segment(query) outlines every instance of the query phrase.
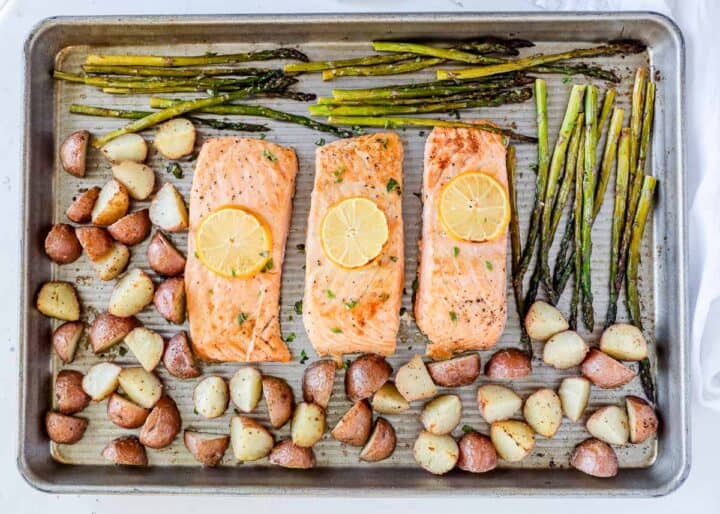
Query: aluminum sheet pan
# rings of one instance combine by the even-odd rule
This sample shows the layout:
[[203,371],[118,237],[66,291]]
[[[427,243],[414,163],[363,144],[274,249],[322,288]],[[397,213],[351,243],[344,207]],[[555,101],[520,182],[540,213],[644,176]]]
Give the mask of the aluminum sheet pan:
[[[584,15],[475,14],[56,18],[41,22],[27,41],[23,270],[20,439],[19,468],[30,483],[43,490],[63,492],[178,492],[250,494],[301,494],[660,495],[680,485],[689,470],[686,353],[687,348],[682,121],[683,42],[676,25],[657,14],[606,14]],[[101,449],[113,438],[128,432],[107,421],[104,402],[92,405],[80,414],[91,421],[83,440],[73,446],[50,444],[42,427],[42,416],[52,405],[52,379],[63,366],[50,349],[49,338],[54,325],[32,307],[39,284],[49,279],[75,281],[88,319],[106,308],[113,284],[97,281],[85,257],[67,266],[51,265],[42,252],[42,240],[49,225],[64,220],[64,211],[79,189],[102,184],[111,176],[109,166],[94,149],[89,154],[89,173],[81,180],[62,172],[56,154],[63,137],[83,128],[97,134],[119,126],[125,122],[67,114],[71,103],[147,109],[147,97],[108,96],[82,85],[52,82],[51,68],[77,69],[88,52],[186,54],[245,51],[282,45],[298,46],[314,60],[356,56],[370,52],[369,41],[378,38],[454,38],[488,34],[529,38],[538,44],[528,52],[553,52],[621,37],[637,38],[649,44],[646,54],[597,59],[623,76],[617,100],[628,114],[633,72],[640,64],[650,64],[659,82],[651,165],[652,173],[660,179],[657,206],[643,245],[641,276],[642,313],[657,372],[658,404],[663,423],[657,440],[616,449],[622,470],[614,480],[596,480],[567,468],[573,447],[588,436],[583,423],[564,422],[554,439],[538,438],[533,454],[519,463],[501,463],[497,471],[481,476],[458,472],[436,478],[419,469],[412,456],[412,444],[421,426],[417,418],[423,402],[415,402],[409,412],[388,417],[397,431],[398,445],[391,459],[371,465],[358,462],[358,449],[339,444],[326,433],[315,449],[319,468],[306,472],[287,471],[265,462],[236,465],[229,450],[219,469],[202,469],[185,450],[180,436],[169,448],[148,451],[151,467],[142,470],[113,467],[100,456]],[[267,139],[296,149],[300,165],[283,277],[281,311],[282,333],[298,335],[290,345],[295,359],[289,364],[260,364],[262,372],[287,378],[299,399],[301,375],[306,366],[298,361],[302,350],[313,359],[315,355],[293,306],[302,297],[304,256],[297,245],[304,242],[317,143],[335,138],[297,126],[253,118],[272,127]],[[400,131],[405,150],[403,212],[405,223],[406,293],[397,353],[389,359],[395,369],[416,353],[424,353],[424,341],[411,316],[411,286],[415,273],[422,204],[414,194],[420,191],[426,130]],[[593,277],[596,311],[602,319],[607,303],[607,281],[612,201],[607,200],[594,227]],[[156,370],[181,410],[183,427],[227,433],[232,407],[221,418],[206,420],[194,413],[191,398],[196,380],[178,381],[160,367]],[[529,103],[463,112],[463,118],[488,118],[527,134],[535,134],[535,104]],[[346,78],[323,83],[318,74],[302,76],[296,89],[327,95],[332,87],[360,87],[431,78],[434,70],[396,77]],[[517,145],[521,228],[525,233],[534,192],[535,145]],[[577,375],[578,369],[556,371],[540,363],[541,346],[536,344],[532,375],[511,384],[523,398],[541,386],[556,388],[563,377]],[[564,111],[570,86],[565,76],[549,75],[548,110],[552,145]],[[195,162],[183,162],[184,177],[178,180],[164,171],[167,161],[152,150],[148,163],[154,168],[158,182],[172,181],[187,200]],[[466,423],[487,433],[475,401],[476,386],[489,381],[482,376],[475,385],[458,389],[465,410],[455,436]],[[625,394],[642,394],[638,379],[623,388],[609,391],[593,388],[588,413],[600,405],[620,402]],[[331,428],[350,405],[344,394],[340,370],[326,420]],[[496,349],[518,345],[519,325],[509,287],[507,327]],[[168,337],[179,331],[149,308],[139,315],[142,323]],[[85,371],[99,360],[82,342],[76,358],[67,368]],[[263,99],[262,104],[304,115],[307,104],[278,99]],[[204,364],[203,373],[231,377],[239,364]],[[146,242],[132,248],[132,265],[148,270],[145,254]],[[130,351],[122,356],[117,348],[104,356],[120,364],[136,363]],[[184,252],[187,235],[176,234],[171,238]],[[263,403],[252,416],[264,422],[268,416]],[[216,131],[202,127],[198,144]],[[288,437],[289,425],[275,432],[278,438]],[[485,363],[493,351],[483,351],[480,356]],[[596,342],[600,326],[587,338]],[[566,310],[570,287],[560,305]],[[619,319],[628,317],[621,301]],[[148,202],[134,202],[134,208],[145,207]]]

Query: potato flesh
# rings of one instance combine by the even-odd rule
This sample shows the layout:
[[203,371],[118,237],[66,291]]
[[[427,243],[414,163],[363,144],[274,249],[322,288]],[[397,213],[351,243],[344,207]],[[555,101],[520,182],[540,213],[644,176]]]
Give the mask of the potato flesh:
[[426,404],[420,416],[421,421],[426,431],[436,435],[450,434],[459,423],[462,415],[462,404],[459,397],[455,395],[441,395]]
[[150,205],[149,214],[151,220],[153,224],[161,228],[170,232],[175,232],[183,230],[188,227],[188,215],[184,200],[175,187],[170,183],[165,183],[158,192]]
[[253,411],[257,406],[262,395],[262,375],[256,368],[248,367],[242,367],[233,376],[230,381],[230,395],[234,404],[243,412],[249,413]]
[[83,379],[82,384],[83,389],[94,401],[100,401],[107,397],[118,388],[119,376],[123,369],[113,363],[103,362],[95,365],[90,368]]
[[545,341],[556,334],[565,331],[569,328],[568,322],[557,308],[543,301],[536,301],[529,309],[525,318],[524,323],[529,336],[534,340]]
[[91,217],[94,224],[99,225],[110,225],[122,217],[127,213],[129,206],[129,196],[125,187],[119,182],[115,180],[111,180],[103,186],[97,200],[94,205]]
[[153,190],[155,182],[155,175],[153,170],[147,165],[132,161],[123,161],[112,166],[112,173],[114,178],[119,182],[125,186],[131,198],[138,200],[144,200],[148,198]]
[[586,426],[588,432],[596,438],[609,444],[624,445],[628,443],[629,439],[629,421],[625,410],[617,406],[612,405],[603,407],[594,413],[588,420]]
[[119,384],[128,397],[134,402],[144,408],[148,409],[153,407],[161,397],[163,387],[161,382],[154,374],[147,371],[140,367],[123,368],[118,377]]
[[164,343],[163,339],[160,335],[153,331],[144,327],[136,327],[123,339],[130,350],[144,369],[149,372],[156,368],[161,359],[164,348]]
[[437,390],[435,385],[422,359],[419,355],[415,355],[409,362],[399,368],[395,380],[395,385],[400,394],[409,402],[415,400],[429,398],[435,395]]
[[589,400],[591,388],[590,382],[586,379],[582,377],[569,377],[562,380],[558,393],[560,398],[563,411],[566,417],[573,421],[578,421],[582,416],[587,406]]
[[532,394],[526,399],[523,411],[524,417],[527,422],[533,429],[537,433],[547,438],[553,437],[560,426],[562,419],[562,408],[559,396],[553,391],[549,389],[540,389]]
[[46,282],[42,287],[38,295],[36,305],[39,311],[43,314],[47,316],[66,321],[77,321],[80,316],[80,305],[76,291],[72,284],[65,282]]
[[508,388],[500,385],[489,384],[479,387],[477,394],[477,401],[480,412],[486,422],[491,423],[498,421],[507,419],[513,416],[519,411],[522,406],[522,400],[515,392]]
[[103,146],[101,151],[107,160],[114,164],[124,161],[131,161],[140,163],[145,161],[148,151],[147,144],[143,138],[137,134],[125,134],[114,139]]
[[492,424],[490,433],[492,441],[500,457],[505,460],[511,462],[516,462],[525,458],[534,448],[535,442],[532,428],[524,422],[513,420],[497,421]]
[[195,409],[199,415],[209,419],[215,418],[221,416],[226,410],[228,403],[228,388],[226,382],[222,377],[214,376],[210,376],[199,382],[194,391],[193,398]]
[[432,434],[426,431],[422,431],[415,442],[413,449],[413,453],[416,461],[419,465],[429,472],[437,475],[441,475],[446,473],[453,469],[459,457],[459,448],[455,440],[450,435],[438,435]]
[[181,118],[175,118],[160,125],[154,140],[154,145],[163,156],[169,159],[178,159],[191,154],[194,148],[196,136],[195,128],[189,120]]
[[375,393],[372,399],[372,407],[376,412],[386,414],[396,414],[407,410],[410,406],[409,402],[399,393],[394,383],[390,382],[387,382]]
[[242,416],[234,416],[231,421],[231,428],[230,432],[231,444],[235,458],[239,461],[254,461],[266,457],[272,449],[274,443],[272,435],[265,428],[249,419]]
[[310,447],[320,440],[325,430],[325,414],[322,408],[315,404],[302,402],[297,405],[293,417],[291,427],[291,437],[294,444],[303,447]]
[[609,326],[603,333],[600,342],[600,350],[612,357],[619,360],[630,361],[639,361],[647,357],[648,350],[646,341],[642,333],[637,327],[627,324],[617,324]]
[[154,291],[154,286],[149,276],[139,269],[132,269],[121,278],[116,284],[112,292],[108,309],[108,312],[116,316],[125,317],[133,316],[141,311],[152,302]]
[[543,357],[544,362],[558,369],[565,369],[580,365],[584,359],[589,349],[587,344],[575,331],[566,331],[554,335],[544,344]]
[[127,247],[120,243],[114,243],[110,252],[104,256],[90,263],[100,280],[107,281],[111,280],[118,276],[126,267],[130,258],[130,253]]

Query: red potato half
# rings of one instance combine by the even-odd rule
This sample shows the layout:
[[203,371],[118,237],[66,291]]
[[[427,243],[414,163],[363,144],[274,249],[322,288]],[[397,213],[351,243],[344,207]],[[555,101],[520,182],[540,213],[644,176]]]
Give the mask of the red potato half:
[[123,340],[132,330],[140,325],[139,321],[133,316],[127,317],[118,317],[106,312],[98,315],[91,324],[89,328],[89,335],[90,343],[94,353],[100,353],[105,351]]
[[201,416],[208,419],[217,418],[223,414],[227,408],[229,399],[228,386],[224,379],[218,376],[208,376],[199,382],[195,388],[193,394],[193,402],[196,412]]
[[161,231],[156,231],[151,239],[147,249],[147,257],[150,267],[159,274],[171,277],[183,273],[185,268],[186,260],[182,254]]
[[234,456],[237,461],[253,461],[261,459],[267,456],[273,450],[274,440],[272,434],[263,426],[253,419],[246,416],[234,416],[231,420],[230,437]]
[[546,341],[554,335],[567,330],[570,327],[568,322],[557,308],[544,301],[536,301],[529,308],[525,318],[524,323],[527,333],[532,339],[540,341]]
[[93,208],[102,188],[94,186],[79,194],[68,208],[65,213],[68,219],[76,223],[86,223],[91,220]]
[[115,180],[111,180],[103,186],[95,203],[93,209],[91,216],[91,221],[97,225],[109,225],[115,222],[121,218],[127,213],[129,205],[129,195],[127,189],[119,182]]
[[363,446],[366,442],[370,435],[372,427],[373,415],[367,400],[362,400],[355,403],[343,416],[336,425],[331,432],[332,437],[343,443],[354,446]]
[[74,228],[67,224],[59,223],[52,226],[45,239],[44,246],[46,255],[54,262],[61,264],[67,264],[73,262],[79,258],[82,252],[82,248],[78,239]]
[[186,299],[185,286],[183,277],[173,277],[165,280],[156,288],[153,299],[156,309],[166,320],[176,324],[183,324],[186,316]]
[[152,169],[147,165],[131,161],[122,161],[112,166],[113,178],[125,186],[131,198],[135,200],[144,200],[148,198],[153,190],[155,182],[155,175]]
[[570,420],[577,421],[581,418],[587,406],[589,400],[591,389],[590,381],[583,377],[566,377],[561,383],[558,393],[561,401],[563,412]]
[[187,334],[183,331],[172,337],[167,343],[163,357],[163,364],[171,375],[183,379],[195,378],[201,375],[188,341]]
[[303,447],[310,447],[320,440],[325,430],[325,412],[323,408],[316,404],[302,402],[296,406],[291,425],[291,437],[294,444]]
[[506,380],[520,378],[524,377],[530,374],[532,370],[531,359],[527,353],[513,348],[498,351],[490,358],[485,367],[485,375],[493,379]]
[[143,425],[150,413],[149,409],[143,408],[117,393],[113,393],[108,400],[106,411],[108,419],[113,423],[118,426],[129,429],[137,428]]
[[636,376],[636,372],[604,353],[596,349],[591,349],[581,366],[581,373],[595,385],[602,388],[614,388],[622,386],[628,383]]
[[62,414],[74,414],[81,411],[90,403],[91,399],[89,395],[83,390],[82,383],[84,375],[76,370],[61,370],[56,377],[54,391],[57,410]]
[[196,137],[196,131],[194,126],[189,120],[182,118],[174,118],[160,125],[154,139],[154,145],[161,154],[168,159],[176,160],[191,154],[194,148]]
[[465,355],[442,361],[431,362],[427,364],[427,368],[430,375],[435,384],[444,387],[460,387],[474,383],[481,371],[480,355],[476,353]]
[[478,388],[477,395],[477,402],[480,413],[487,423],[491,423],[510,418],[520,411],[522,404],[522,399],[512,390],[504,386],[488,384]]
[[64,139],[60,147],[60,159],[63,169],[70,174],[77,177],[85,177],[88,143],[90,138],[90,133],[85,130],[80,130],[72,133]]
[[376,412],[386,414],[397,414],[409,409],[410,404],[399,392],[393,382],[387,382],[372,396],[372,407]]
[[536,391],[529,396],[525,401],[523,409],[523,416],[527,422],[533,429],[537,433],[547,438],[552,438],[560,427],[562,420],[562,409],[560,397],[552,389],[544,388]]
[[49,437],[53,442],[63,444],[73,444],[79,441],[83,437],[88,425],[87,419],[66,415],[56,412],[48,412],[45,417],[45,423],[46,431]]
[[586,424],[586,428],[591,435],[598,439],[607,443],[622,446],[628,443],[629,439],[629,422],[627,414],[625,410],[615,405],[610,405],[602,407],[593,413],[588,419]]
[[95,401],[100,401],[104,399],[114,392],[117,388],[119,383],[118,381],[122,368],[110,362],[102,362],[92,366],[85,375],[82,381],[82,389]]
[[172,183],[165,183],[157,193],[151,203],[149,212],[150,218],[153,224],[168,232],[177,232],[187,229],[188,225],[188,212],[183,198]]
[[89,227],[77,227],[76,232],[80,244],[91,262],[96,261],[109,253],[113,249],[114,240],[105,228],[99,227],[91,226]]
[[475,431],[472,431],[464,434],[458,442],[459,452],[457,467],[462,470],[474,473],[483,473],[493,470],[497,465],[497,452],[490,438]]
[[273,428],[280,428],[289,420],[293,412],[294,400],[293,392],[289,385],[282,379],[270,376],[262,376],[262,392],[267,406],[270,422]]
[[549,338],[545,344],[543,351],[543,359],[545,363],[557,369],[566,369],[580,365],[587,354],[589,349],[587,344],[576,332],[568,330],[563,332],[558,333]]
[[77,321],[71,321],[63,324],[54,331],[52,337],[52,343],[57,354],[64,363],[69,363],[73,361],[77,350],[78,344],[82,336],[84,329],[84,323]]
[[535,445],[534,433],[532,428],[527,424],[523,422],[514,420],[505,420],[492,423],[490,433],[491,439],[500,457],[509,462],[517,462],[523,459],[531,453]]
[[148,152],[148,146],[145,140],[140,135],[133,133],[129,133],[118,137],[108,142],[102,147],[101,152],[110,163],[115,164],[124,161],[145,162]]
[[634,396],[626,396],[625,401],[629,424],[629,428],[630,442],[635,444],[643,442],[657,433],[659,422],[655,410],[648,402],[641,398]]
[[635,326],[628,324],[614,324],[607,328],[603,333],[600,340],[600,350],[613,358],[624,361],[639,361],[648,356],[648,345],[641,331]]
[[112,280],[125,270],[129,262],[130,257],[130,253],[128,249],[124,244],[118,243],[113,243],[111,250],[108,254],[91,263],[99,279],[105,281]]
[[416,440],[413,449],[413,454],[417,463],[426,470],[437,475],[441,475],[446,473],[453,469],[459,458],[459,448],[457,443],[450,435],[438,435],[432,434],[426,431],[422,431]]
[[80,302],[74,285],[68,282],[56,281],[45,282],[38,293],[36,301],[36,308],[43,314],[47,316],[66,321],[75,321],[79,320],[80,314]]
[[364,354],[351,362],[346,371],[345,378],[345,389],[348,399],[354,402],[365,399],[370,397],[385,384],[392,372],[392,368],[387,362],[384,357],[376,354]]
[[383,460],[390,457],[394,451],[396,446],[396,436],[394,428],[388,421],[383,418],[378,418],[371,434],[360,454],[360,460],[368,462],[375,462]]
[[148,466],[148,461],[145,448],[140,442],[136,436],[122,436],[111,441],[102,451],[102,456],[107,459],[118,465],[137,466]]
[[208,467],[213,467],[218,465],[222,459],[226,451],[230,441],[230,437],[226,435],[221,435],[185,430],[183,437],[184,445],[197,461]]
[[617,457],[613,449],[606,443],[597,439],[590,438],[577,445],[571,458],[570,464],[574,468],[588,475],[600,478],[607,478],[616,476],[618,469],[618,462]]
[[452,432],[459,423],[462,415],[462,404],[460,398],[456,395],[441,395],[430,401],[424,407],[420,416],[420,420],[426,431],[438,435],[448,434]]
[[171,444],[179,432],[182,423],[179,411],[174,401],[169,396],[163,396],[155,405],[150,412],[145,422],[139,435],[139,440],[144,446],[156,449],[163,448]]
[[163,386],[157,376],[150,372],[148,372],[141,367],[129,367],[121,370],[117,378],[120,386],[130,400],[144,408],[149,409],[153,407],[162,396]]
[[122,317],[129,317],[139,313],[148,305],[152,302],[154,294],[154,284],[148,275],[142,270],[136,268],[130,270],[121,277],[116,283],[111,294],[108,310],[111,315]]
[[138,244],[147,238],[151,230],[152,226],[150,221],[148,209],[143,209],[127,214],[112,224],[107,227],[108,233],[117,241],[126,245],[131,246]]
[[233,402],[240,411],[247,413],[252,412],[258,404],[262,395],[262,375],[258,369],[251,367],[241,367],[232,377],[229,384],[230,396]]
[[147,371],[151,371],[155,369],[160,362],[164,351],[164,339],[157,333],[144,327],[137,327],[130,332],[124,339],[125,343],[143,368]]
[[324,408],[328,405],[333,389],[335,378],[336,365],[333,360],[328,359],[315,362],[308,366],[304,372],[302,385],[304,401],[317,404]]
[[297,446],[290,440],[285,440],[278,443],[272,450],[269,456],[269,460],[272,464],[291,469],[309,469],[315,467],[316,461],[312,448],[308,448]]
[[427,368],[420,355],[415,355],[409,362],[399,368],[396,374],[395,381],[395,385],[400,394],[409,402],[416,400],[430,398],[436,394],[437,389],[429,373]]

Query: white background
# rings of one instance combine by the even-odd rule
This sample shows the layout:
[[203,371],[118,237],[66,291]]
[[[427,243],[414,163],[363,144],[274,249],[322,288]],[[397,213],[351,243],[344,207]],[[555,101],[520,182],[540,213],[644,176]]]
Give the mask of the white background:
[[[487,1],[455,0],[396,0],[392,3],[378,0],[305,0],[301,2],[286,0],[205,0],[201,2],[186,0],[126,0],[119,2],[91,0],[0,0],[0,53],[2,68],[0,83],[0,249],[0,286],[5,294],[0,295],[0,353],[6,357],[0,369],[0,484],[0,511],[14,514],[48,512],[58,513],[140,513],[172,510],[176,514],[188,512],[252,512],[289,510],[322,514],[340,510],[344,514],[355,512],[447,512],[470,513],[492,508],[493,514],[507,512],[560,513],[580,511],[584,513],[627,512],[640,509],[651,514],[720,513],[720,475],[716,467],[720,451],[717,444],[720,427],[720,414],[702,407],[693,400],[692,417],[692,469],[686,483],[675,493],[665,498],[636,500],[590,499],[558,500],[550,499],[508,500],[463,498],[459,499],[405,499],[279,498],[145,496],[58,496],[38,492],[24,482],[16,468],[17,436],[17,357],[19,241],[20,229],[19,190],[21,169],[22,107],[22,46],[29,29],[44,17],[58,15],[137,14],[171,14],[329,12],[388,12],[514,10],[535,10],[537,4],[553,7],[558,1],[491,0]],[[622,1],[623,9],[643,8],[649,1]],[[599,2],[574,2],[580,4],[594,4],[595,8],[612,7],[620,2],[606,0]],[[695,9],[695,1],[676,2],[689,10]],[[717,67],[704,80],[719,80]],[[703,20],[710,25],[720,23],[720,18]],[[704,56],[714,60],[719,56]],[[691,198],[694,191],[691,179]]]

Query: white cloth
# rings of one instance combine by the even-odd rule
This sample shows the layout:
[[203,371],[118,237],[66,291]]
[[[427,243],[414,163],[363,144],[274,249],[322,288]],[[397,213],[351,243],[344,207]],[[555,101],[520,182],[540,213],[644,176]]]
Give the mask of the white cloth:
[[628,3],[621,0],[534,0],[534,4],[542,8],[556,10],[649,10],[669,15],[681,28],[686,42],[685,121],[687,202],[690,207],[689,220],[689,275],[691,338],[691,371],[693,388],[699,400],[704,405],[720,411],[720,316],[720,213],[720,173],[714,168],[720,160],[720,96],[717,91],[720,74],[720,37],[715,26],[707,20],[720,19],[720,3],[716,0],[646,0]]

